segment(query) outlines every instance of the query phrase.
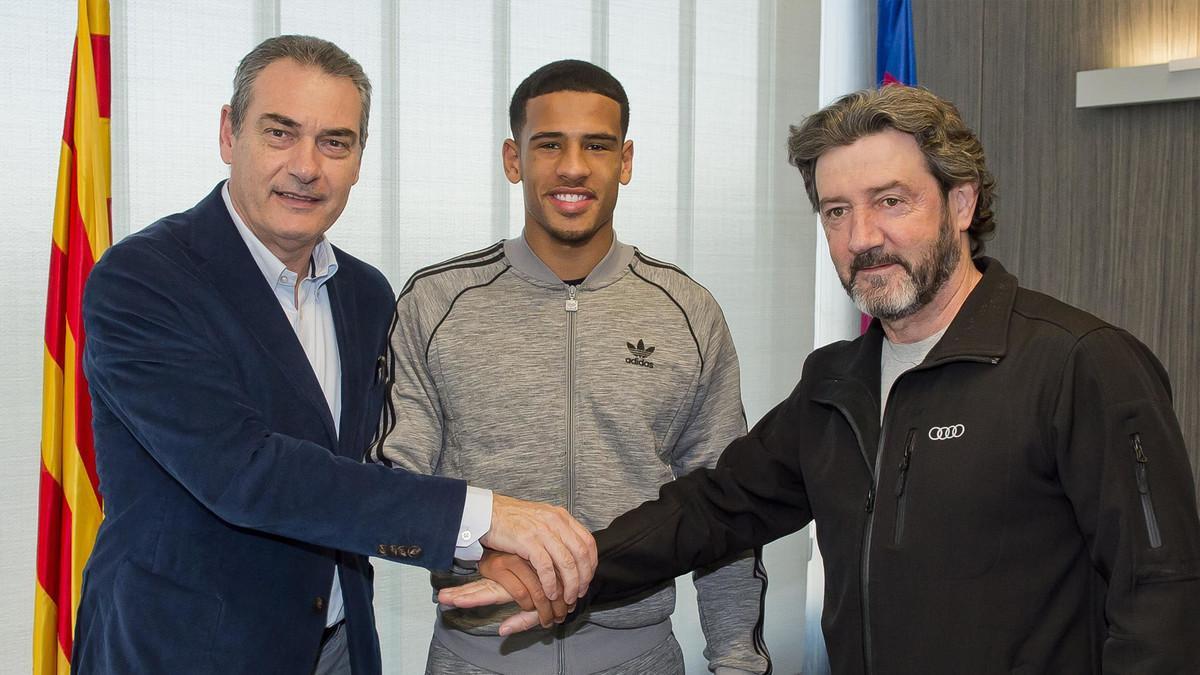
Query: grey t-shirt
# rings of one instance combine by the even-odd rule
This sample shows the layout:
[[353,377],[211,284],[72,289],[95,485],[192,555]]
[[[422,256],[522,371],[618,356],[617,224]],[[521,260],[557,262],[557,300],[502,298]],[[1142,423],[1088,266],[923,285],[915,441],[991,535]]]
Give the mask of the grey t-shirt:
[[892,342],[885,336],[882,345],[880,363],[881,370],[880,387],[880,417],[882,422],[890,391],[894,383],[902,373],[920,364],[945,333],[946,328],[943,329],[922,340],[913,343],[901,344]]

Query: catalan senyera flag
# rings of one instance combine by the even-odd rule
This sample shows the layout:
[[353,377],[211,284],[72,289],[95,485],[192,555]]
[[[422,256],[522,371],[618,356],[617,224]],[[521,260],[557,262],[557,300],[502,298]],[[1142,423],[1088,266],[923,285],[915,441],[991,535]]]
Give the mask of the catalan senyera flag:
[[94,263],[111,244],[110,88],[109,0],[79,0],[77,29],[70,76],[60,158],[49,270],[44,352],[43,412],[33,647],[33,672],[37,675],[69,673],[75,616],[80,597],[82,573],[104,513],[98,486],[91,422],[91,402],[80,362],[85,338],[81,315],[83,288]]

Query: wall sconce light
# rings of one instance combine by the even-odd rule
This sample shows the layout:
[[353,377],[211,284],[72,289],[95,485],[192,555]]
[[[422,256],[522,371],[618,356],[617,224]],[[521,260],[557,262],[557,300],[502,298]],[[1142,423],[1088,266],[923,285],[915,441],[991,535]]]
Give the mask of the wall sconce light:
[[1200,57],[1174,60],[1164,63],[1144,66],[1076,72],[1076,108],[1130,105],[1192,99],[1200,99]]

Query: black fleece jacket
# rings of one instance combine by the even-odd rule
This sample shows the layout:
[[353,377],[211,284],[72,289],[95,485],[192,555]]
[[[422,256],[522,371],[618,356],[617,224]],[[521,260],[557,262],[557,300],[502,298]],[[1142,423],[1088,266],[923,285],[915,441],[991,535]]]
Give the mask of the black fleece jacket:
[[725,451],[716,469],[695,472],[662,487],[660,497],[618,518],[598,535],[600,565],[587,602],[637,594],[657,581],[796,531],[815,519],[826,572],[823,627],[834,673],[1200,673],[1200,530],[1194,486],[1165,371],[1151,351],[1128,333],[1043,294],[1024,289],[994,260],[979,258],[983,277],[926,361],[896,380],[880,425],[879,377],[882,330],[877,320],[860,339],[828,345],[809,356],[795,391]]

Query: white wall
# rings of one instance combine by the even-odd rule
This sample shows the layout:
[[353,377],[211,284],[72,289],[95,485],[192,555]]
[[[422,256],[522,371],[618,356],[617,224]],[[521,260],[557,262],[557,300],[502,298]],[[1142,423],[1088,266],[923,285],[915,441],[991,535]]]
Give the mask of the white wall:
[[[872,86],[875,42],[875,3],[870,0],[821,0],[822,14],[820,48],[819,103],[824,107],[846,93]],[[829,254],[828,245],[817,218],[809,206],[809,217],[817,234],[814,238],[814,267],[813,348],[857,336],[860,329],[860,314],[847,297],[839,282]],[[824,579],[823,561],[816,543],[815,525],[805,529],[811,538],[811,555],[806,576],[807,587],[803,644],[803,673],[813,675],[829,672],[824,640],[819,628],[819,619],[823,607]]]

